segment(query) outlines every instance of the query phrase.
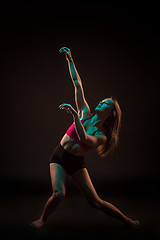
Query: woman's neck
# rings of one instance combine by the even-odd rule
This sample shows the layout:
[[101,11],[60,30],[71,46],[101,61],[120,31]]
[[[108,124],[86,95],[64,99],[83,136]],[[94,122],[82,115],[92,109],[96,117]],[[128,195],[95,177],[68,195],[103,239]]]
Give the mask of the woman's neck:
[[91,122],[92,126],[94,126],[98,128],[101,128],[103,124],[103,120],[99,118],[100,117],[96,114],[91,118]]

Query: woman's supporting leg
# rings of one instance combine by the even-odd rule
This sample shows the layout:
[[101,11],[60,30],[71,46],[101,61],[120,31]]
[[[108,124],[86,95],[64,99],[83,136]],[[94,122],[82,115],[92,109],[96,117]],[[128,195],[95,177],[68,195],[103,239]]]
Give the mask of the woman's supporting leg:
[[139,221],[134,221],[129,218],[123,214],[120,210],[110,203],[103,200],[98,196],[92,183],[90,177],[86,168],[83,168],[72,175],[72,178],[74,182],[78,187],[89,203],[93,207],[102,211],[108,215],[118,219],[129,225],[134,228],[138,228],[140,225]]
[[50,166],[50,173],[52,185],[53,193],[51,197],[48,200],[45,206],[42,214],[40,218],[41,219],[35,220],[37,221],[32,222],[31,226],[39,228],[46,224],[46,222],[50,214],[56,210],[58,206],[61,201],[65,196],[65,182],[66,174],[62,167],[58,164],[54,163],[51,163]]

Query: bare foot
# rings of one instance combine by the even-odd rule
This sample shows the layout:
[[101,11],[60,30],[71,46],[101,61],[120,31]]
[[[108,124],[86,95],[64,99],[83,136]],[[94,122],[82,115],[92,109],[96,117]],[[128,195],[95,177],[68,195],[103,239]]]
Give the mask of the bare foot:
[[31,226],[36,228],[40,228],[46,224],[46,222],[43,222],[45,221],[41,218],[37,220],[32,222],[31,225]]
[[130,219],[127,223],[127,225],[131,227],[133,229],[139,229],[141,226],[140,222],[138,220],[134,220],[136,221]]

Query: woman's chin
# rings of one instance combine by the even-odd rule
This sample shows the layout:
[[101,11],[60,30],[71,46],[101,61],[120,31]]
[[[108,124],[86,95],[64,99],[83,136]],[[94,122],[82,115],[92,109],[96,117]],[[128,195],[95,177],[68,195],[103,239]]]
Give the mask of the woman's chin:
[[95,112],[101,112],[101,108],[95,108]]

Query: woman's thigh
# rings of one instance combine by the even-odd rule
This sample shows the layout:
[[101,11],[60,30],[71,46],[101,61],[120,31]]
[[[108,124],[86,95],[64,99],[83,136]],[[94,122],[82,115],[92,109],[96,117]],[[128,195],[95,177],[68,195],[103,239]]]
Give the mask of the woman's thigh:
[[64,170],[59,164],[55,163],[50,163],[50,171],[51,181],[52,185],[53,193],[59,193],[65,195],[65,186],[66,174]]
[[88,172],[86,168],[82,168],[84,169],[81,169],[74,174],[72,176],[73,181],[77,186],[85,197],[89,203],[93,204],[100,200],[99,196],[98,196],[96,191],[93,185]]

